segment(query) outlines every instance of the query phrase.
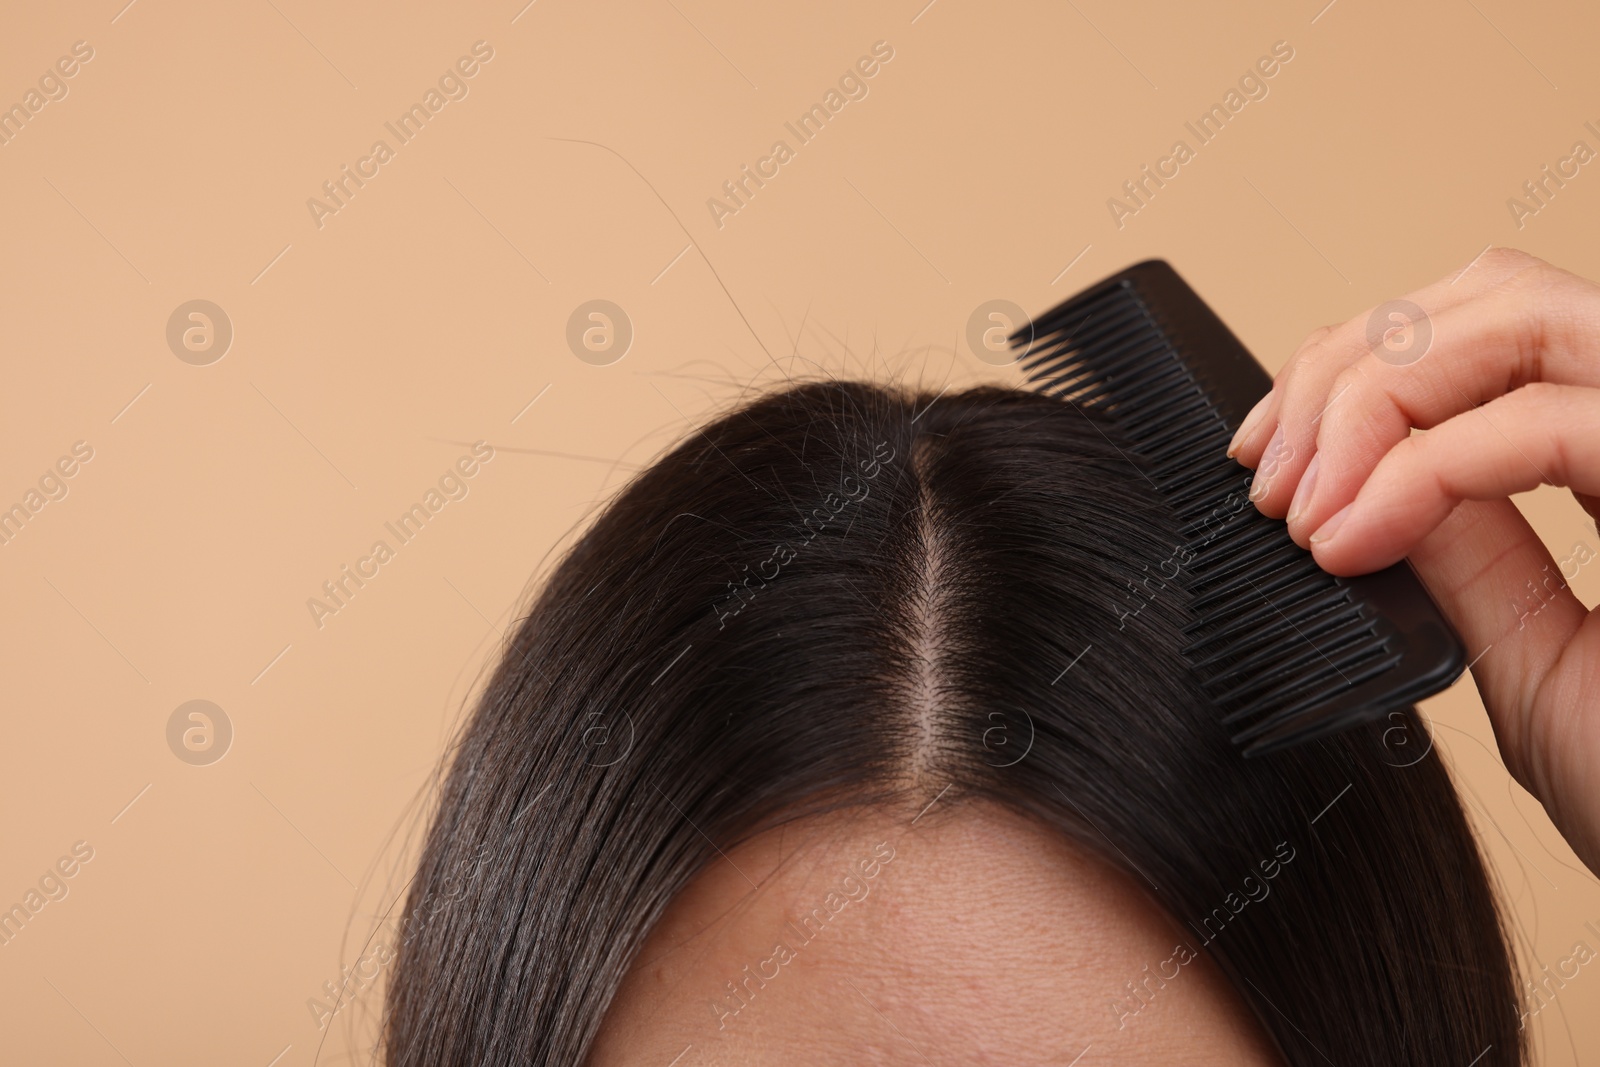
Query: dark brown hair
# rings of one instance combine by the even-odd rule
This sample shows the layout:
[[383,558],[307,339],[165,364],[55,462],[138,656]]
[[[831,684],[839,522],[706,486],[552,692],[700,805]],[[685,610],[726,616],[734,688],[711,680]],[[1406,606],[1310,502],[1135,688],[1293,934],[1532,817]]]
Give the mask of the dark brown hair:
[[385,1006],[383,1050],[390,1065],[581,1064],[634,953],[674,895],[723,849],[777,822],[845,803],[869,804],[950,782],[944,802],[987,797],[1046,823],[1129,873],[1220,967],[1290,1064],[1522,1064],[1514,967],[1481,858],[1443,765],[1412,714],[1264,759],[1242,760],[1181,656],[1189,614],[1175,524],[1096,415],[1032,393],[987,387],[936,397],[854,382],[794,386],[719,417],[636,477],[569,551],[516,631],[461,737],[402,920],[404,937]]

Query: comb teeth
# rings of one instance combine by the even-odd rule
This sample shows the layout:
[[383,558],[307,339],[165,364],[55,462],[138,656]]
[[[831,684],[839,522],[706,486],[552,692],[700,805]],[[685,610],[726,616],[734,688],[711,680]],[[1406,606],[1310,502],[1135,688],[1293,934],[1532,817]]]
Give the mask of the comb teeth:
[[1224,455],[1235,427],[1272,381],[1232,333],[1164,261],[1146,261],[1113,276],[1059,305],[1011,337],[1013,347],[1032,341],[1019,362],[1037,390],[1105,415],[1120,428],[1126,456],[1152,484],[1178,521],[1186,562],[1181,565],[1194,617],[1183,653],[1245,755],[1258,755],[1299,744],[1391,713],[1446,687],[1462,672],[1465,655],[1461,642],[1405,561],[1371,575],[1348,579],[1330,575],[1289,537],[1285,523],[1263,516],[1247,497],[1252,472]]

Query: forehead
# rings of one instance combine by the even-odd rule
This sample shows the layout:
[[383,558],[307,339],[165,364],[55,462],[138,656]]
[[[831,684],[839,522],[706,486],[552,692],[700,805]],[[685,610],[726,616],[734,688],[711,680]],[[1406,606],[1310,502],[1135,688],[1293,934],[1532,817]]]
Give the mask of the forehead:
[[691,1067],[696,1064],[1069,1064],[1082,1052],[1082,1067],[1176,1055],[1184,1064],[1276,1064],[1259,1027],[1209,960],[1178,947],[1192,941],[1128,877],[1042,826],[986,802],[968,801],[927,812],[855,809],[769,831],[726,853],[679,895],[638,956],[607,1016],[591,1067]]

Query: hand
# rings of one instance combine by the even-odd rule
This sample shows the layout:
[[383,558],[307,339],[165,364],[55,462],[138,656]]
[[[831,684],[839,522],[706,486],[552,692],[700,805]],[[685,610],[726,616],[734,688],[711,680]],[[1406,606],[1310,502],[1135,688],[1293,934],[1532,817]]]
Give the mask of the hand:
[[[1406,331],[1404,318],[1393,320],[1386,344],[1369,342],[1369,313],[1311,334],[1241,426],[1228,453],[1257,471],[1251,494],[1263,514],[1288,518],[1289,532],[1326,570],[1345,576],[1374,571],[1407,557],[1463,637],[1506,766],[1544,806],[1582,861],[1600,873],[1600,619],[1577,599],[1566,583],[1596,553],[1581,541],[1557,564],[1508,496],[1546,483],[1568,487],[1590,516],[1600,516],[1600,286],[1517,251],[1498,248],[1406,298],[1425,314]],[[1540,585],[1543,607],[1528,615],[1528,582]]]

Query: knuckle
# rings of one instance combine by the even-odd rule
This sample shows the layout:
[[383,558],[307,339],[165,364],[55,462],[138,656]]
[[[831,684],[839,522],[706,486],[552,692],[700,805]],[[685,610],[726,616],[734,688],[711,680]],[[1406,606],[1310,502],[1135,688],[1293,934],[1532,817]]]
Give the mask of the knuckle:
[[1424,460],[1428,446],[1429,433],[1413,433],[1398,442],[1391,450],[1391,454],[1397,463],[1406,466],[1421,464]]
[[1536,408],[1544,408],[1556,404],[1564,395],[1565,391],[1563,387],[1553,382],[1538,380],[1529,383],[1521,387],[1522,399],[1524,403]]
[[1366,376],[1361,372],[1358,365],[1352,364],[1339,372],[1332,381],[1330,389],[1330,406],[1333,398],[1360,390],[1366,380]]
[[1300,344],[1295,351],[1295,360],[1297,364],[1305,363],[1313,361],[1328,339],[1337,328],[1337,323],[1319,327],[1311,332]]
[[1486,265],[1501,268],[1518,268],[1538,264],[1542,265],[1544,261],[1520,249],[1507,246],[1493,246],[1483,253],[1481,260]]
[[1548,262],[1519,249],[1496,246],[1485,253],[1484,262],[1491,268],[1501,287],[1540,288],[1548,285],[1557,270]]
[[1352,364],[1341,370],[1331,381],[1326,396],[1321,400],[1319,410],[1311,417],[1319,428],[1331,422],[1338,422],[1347,410],[1359,408],[1363,402],[1363,392],[1370,383],[1357,364]]

